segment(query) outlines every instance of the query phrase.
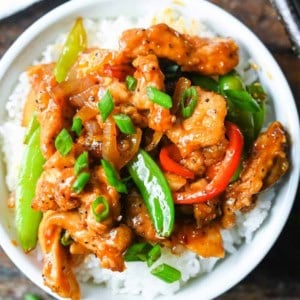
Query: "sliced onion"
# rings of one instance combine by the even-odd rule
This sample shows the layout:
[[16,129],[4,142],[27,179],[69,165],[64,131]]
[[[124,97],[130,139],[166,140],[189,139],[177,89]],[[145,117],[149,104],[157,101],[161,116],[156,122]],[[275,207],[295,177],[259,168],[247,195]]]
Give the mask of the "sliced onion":
[[155,133],[153,133],[151,142],[145,147],[145,149],[147,152],[151,151],[156,148],[156,147],[160,141],[163,135],[163,132],[155,131],[153,132]]

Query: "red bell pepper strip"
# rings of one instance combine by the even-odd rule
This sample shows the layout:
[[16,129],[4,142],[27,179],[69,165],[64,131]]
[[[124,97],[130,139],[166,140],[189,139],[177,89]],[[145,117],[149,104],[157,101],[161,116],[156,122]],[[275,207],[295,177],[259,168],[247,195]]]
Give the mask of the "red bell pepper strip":
[[179,150],[175,144],[170,144],[170,145],[163,147],[160,152],[159,157],[161,166],[163,170],[183,177],[189,179],[194,179],[194,173],[181,165],[172,158],[180,156]]
[[119,64],[115,65],[105,64],[103,70],[103,75],[105,75],[109,77],[113,77],[118,79],[122,82],[125,81],[127,75],[131,75],[132,76],[135,71],[135,67],[134,69],[132,66],[124,64]]
[[210,181],[204,189],[199,190],[195,192],[181,192],[173,193],[173,197],[175,204],[194,204],[207,201],[218,195],[224,191],[229,183],[233,175],[239,164],[241,157],[243,149],[244,139],[242,134],[239,128],[234,124],[230,122],[226,122],[226,133],[228,137],[229,141],[228,147],[226,151],[225,157],[221,163],[217,173],[214,178]]

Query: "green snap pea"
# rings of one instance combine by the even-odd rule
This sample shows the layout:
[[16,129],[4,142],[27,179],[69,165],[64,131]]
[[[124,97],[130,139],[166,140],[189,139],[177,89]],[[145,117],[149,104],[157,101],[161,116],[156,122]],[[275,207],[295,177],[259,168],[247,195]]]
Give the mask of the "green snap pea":
[[172,233],[174,225],[174,204],[170,188],[167,181],[159,167],[149,154],[145,151],[140,149],[136,156],[127,166],[130,174],[141,194],[151,217],[156,231],[159,236],[168,237]]
[[78,18],[75,23],[73,27],[67,37],[67,39],[63,47],[63,49],[55,67],[54,72],[57,82],[61,82],[64,81],[70,69],[73,65],[77,59],[79,53],[86,48],[87,41],[87,37],[86,32],[84,28],[82,19]]
[[20,169],[16,193],[16,226],[18,238],[21,246],[26,253],[36,247],[39,224],[42,216],[42,213],[31,208],[31,203],[35,195],[35,190],[37,182],[43,170],[43,165],[45,161],[40,148],[40,127],[38,127],[32,135],[27,144]]
[[219,88],[221,92],[225,91],[226,90],[244,90],[244,85],[240,77],[240,76],[233,72],[227,74],[219,77]]

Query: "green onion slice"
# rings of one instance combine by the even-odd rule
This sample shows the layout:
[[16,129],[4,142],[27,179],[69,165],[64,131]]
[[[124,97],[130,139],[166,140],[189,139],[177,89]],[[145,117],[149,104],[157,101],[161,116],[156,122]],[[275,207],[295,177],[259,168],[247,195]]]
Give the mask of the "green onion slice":
[[155,276],[168,283],[172,283],[181,279],[181,272],[178,270],[169,265],[162,263],[164,264],[161,264],[155,268],[151,270],[151,274]]
[[133,76],[129,75],[127,75],[126,78],[125,83],[126,81],[126,85],[128,89],[128,90],[133,91],[134,91],[137,85],[137,81]]
[[113,98],[109,90],[108,89],[98,104],[98,108],[100,112],[103,122],[105,122],[109,115],[110,115],[114,108],[114,103]]
[[73,145],[73,141],[71,136],[65,128],[61,130],[61,131],[57,136],[55,140],[55,147],[59,152],[62,156],[66,156],[71,150]]
[[190,117],[193,113],[197,104],[198,98],[198,96],[196,88],[193,86],[191,86],[183,92],[180,98],[181,109],[182,115],[185,119],[186,118]]
[[75,163],[74,168],[75,175],[77,175],[84,169],[88,167],[88,152],[86,151],[81,154],[80,155],[77,159]]
[[61,237],[60,241],[63,246],[69,246],[73,241],[73,240],[69,232],[68,231],[64,231]]
[[171,96],[166,93],[163,92],[154,87],[148,86],[147,89],[147,95],[149,99],[153,102],[158,104],[165,108],[170,109],[172,106],[173,105]]
[[96,198],[96,199],[92,204],[92,210],[94,217],[97,222],[100,222],[104,220],[108,217],[110,211],[110,207],[108,202],[106,198],[102,196],[100,196]]
[[87,172],[83,172],[77,177],[72,187],[72,190],[77,194],[78,194],[82,191],[89,180],[90,178],[90,173]]
[[161,248],[159,244],[157,244],[152,247],[152,249],[148,252],[147,259],[147,263],[148,267],[149,267],[160,258],[161,254]]
[[139,242],[141,243],[136,243],[129,247],[126,252],[124,256],[125,261],[129,262],[130,261],[146,261],[148,257],[148,254],[151,249],[151,245],[147,243],[143,242]]
[[73,119],[72,128],[71,126],[71,131],[75,132],[78,135],[76,136],[80,136],[82,129],[82,120],[80,118],[76,117]]
[[122,133],[127,134],[134,134],[136,131],[135,127],[131,119],[128,115],[124,114],[116,114],[118,115],[114,115],[113,117],[118,127]]
[[113,165],[108,161],[104,159],[101,159],[101,164],[103,168],[109,184],[115,188],[118,192],[123,193],[127,193],[127,188],[125,184],[120,180],[119,181],[117,173]]
[[227,99],[237,108],[241,110],[250,112],[255,113],[260,111],[261,109],[259,105],[256,101],[247,91],[243,90],[231,90],[229,89],[224,91],[224,93]]

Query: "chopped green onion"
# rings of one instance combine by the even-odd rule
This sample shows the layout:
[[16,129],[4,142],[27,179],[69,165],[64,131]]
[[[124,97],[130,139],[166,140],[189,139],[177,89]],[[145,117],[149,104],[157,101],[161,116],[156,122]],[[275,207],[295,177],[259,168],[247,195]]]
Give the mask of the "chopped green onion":
[[250,112],[254,113],[259,112],[261,108],[254,98],[246,91],[244,90],[233,90],[229,89],[224,91],[224,93],[227,99],[237,108],[241,110]]
[[109,90],[108,89],[98,104],[98,108],[100,112],[103,122],[105,122],[109,115],[110,115],[114,108],[114,102],[111,94]]
[[182,115],[185,119],[186,118],[190,117],[193,113],[197,104],[198,98],[198,96],[196,88],[193,86],[191,86],[183,92],[180,98],[181,109]]
[[131,119],[128,115],[124,114],[116,114],[118,115],[114,115],[113,117],[118,127],[122,133],[127,134],[133,134],[137,131],[136,130],[133,123]]
[[75,193],[79,194],[82,191],[89,180],[90,178],[90,173],[84,172],[77,177],[72,187],[72,189]]
[[160,258],[161,254],[161,248],[159,244],[157,244],[152,247],[152,249],[148,252],[147,259],[147,263],[148,267],[149,267]]
[[92,210],[94,217],[97,222],[100,222],[104,220],[108,217],[110,210],[109,204],[106,198],[102,196],[99,196],[92,204]]
[[161,91],[154,87],[149,86],[148,88],[147,86],[147,95],[150,100],[160,105],[165,108],[170,109],[172,106],[173,105],[171,96]]
[[118,178],[117,173],[113,165],[108,161],[104,159],[101,159],[101,164],[103,168],[109,184],[115,188],[118,192],[123,193],[127,193],[127,188],[125,184],[120,180]]
[[27,132],[26,132],[24,140],[24,144],[28,144],[29,141],[31,137],[37,128],[38,128],[39,124],[39,123],[37,119],[36,114],[34,114],[31,119],[28,126]]
[[128,90],[133,91],[134,91],[137,85],[137,81],[133,76],[127,75],[126,78],[126,83]]
[[82,129],[82,120],[79,118],[77,117],[73,119],[72,128],[71,126],[71,131],[75,132],[78,135],[76,136],[80,136]]
[[42,300],[42,298],[36,295],[31,293],[28,293],[24,295],[24,300]]
[[75,175],[77,175],[84,169],[88,167],[88,152],[86,151],[81,154],[80,155],[77,159],[75,163],[74,168]]
[[62,156],[66,156],[71,150],[73,145],[73,141],[71,136],[65,128],[61,130],[61,131],[57,136],[55,140],[55,147],[59,152]]
[[126,252],[124,256],[125,261],[146,261],[147,259],[148,254],[151,248],[151,245],[147,243],[143,242],[139,243],[136,243],[129,247]]
[[60,241],[63,246],[69,246],[73,241],[73,240],[69,232],[68,231],[64,231],[61,237]]
[[181,272],[178,270],[169,265],[162,263],[164,264],[162,264],[151,270],[151,274],[155,276],[168,283],[172,283],[181,279]]
[[213,91],[217,93],[219,92],[219,89],[218,82],[213,79],[213,78],[206,76],[195,74],[194,74],[190,77],[193,84],[201,87],[209,91]]

